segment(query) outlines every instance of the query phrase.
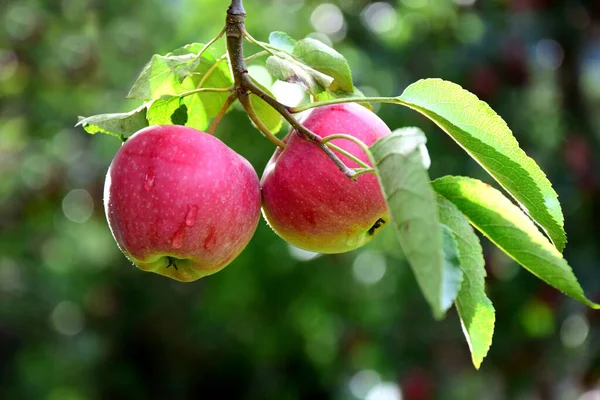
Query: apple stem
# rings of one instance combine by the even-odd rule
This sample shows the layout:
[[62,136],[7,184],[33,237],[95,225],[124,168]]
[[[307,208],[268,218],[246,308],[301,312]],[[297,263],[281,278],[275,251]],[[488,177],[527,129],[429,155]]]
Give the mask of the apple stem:
[[222,107],[218,113],[215,117],[207,131],[207,133],[212,135],[215,131],[220,122],[225,114],[229,108],[235,101],[239,96],[237,90],[232,90]]
[[234,89],[230,87],[226,88],[207,88],[199,87],[199,88],[180,93],[178,96],[181,97],[186,97],[194,94],[206,92],[213,92],[217,93],[222,92],[224,93],[233,91]]
[[176,263],[173,261],[172,257],[167,257],[168,262],[169,262],[167,266],[166,267],[167,269],[172,266],[176,269],[174,270],[178,270]]
[[258,52],[249,56],[245,58],[246,63],[252,62],[253,61],[258,58],[265,56],[269,54],[268,52],[263,50],[263,51]]
[[246,95],[249,91],[259,97],[281,114],[283,118],[289,122],[292,127],[323,150],[327,155],[344,174],[348,178],[354,179],[356,174],[354,170],[346,166],[336,154],[323,142],[321,137],[305,127],[295,119],[288,107],[282,104],[268,94],[252,81],[248,73],[243,51],[243,42],[245,38],[251,37],[245,30],[244,24],[246,15],[243,7],[242,0],[232,0],[227,12],[226,25],[225,30],[227,50],[234,80],[234,87],[238,97]]
[[[205,72],[198,85],[199,88],[202,88],[204,84],[212,74],[227,57],[227,54],[224,54],[216,60],[214,64]],[[225,32],[225,28],[220,35],[223,36],[221,35]]]
[[251,120],[262,133],[274,144],[279,147],[283,149],[285,148],[285,143],[283,142],[273,134],[257,115],[250,101],[248,94],[246,93],[239,97],[240,102]]
[[218,34],[201,48],[202,49],[197,53],[198,60],[206,50],[222,37],[225,33],[227,28],[223,28]]
[[338,134],[334,134],[330,135],[323,139],[323,142],[326,143],[330,142],[331,140],[338,139],[343,139],[348,140],[354,143],[360,147],[367,156],[368,156],[370,152],[368,146],[363,142],[359,139],[353,136],[347,134],[343,134],[342,133]]
[[309,103],[293,107],[289,107],[289,111],[293,114],[299,113],[310,109],[328,105],[347,103],[380,103],[403,104],[398,98],[394,97],[349,97],[347,98],[339,98]]
[[369,165],[361,160],[360,159],[349,152],[332,143],[328,142],[327,141],[327,146],[347,157],[358,164],[365,169],[369,169],[370,167]]

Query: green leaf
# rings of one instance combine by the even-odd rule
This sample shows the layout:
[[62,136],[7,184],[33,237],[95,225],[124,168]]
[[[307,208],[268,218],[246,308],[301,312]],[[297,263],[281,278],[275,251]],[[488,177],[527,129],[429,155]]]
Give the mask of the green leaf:
[[442,224],[442,237],[444,260],[444,276],[442,288],[442,307],[445,309],[449,309],[459,293],[463,279],[463,273],[460,264],[460,254],[457,242],[450,228]]
[[440,221],[451,230],[458,245],[460,263],[464,276],[461,287],[455,302],[458,313],[465,336],[470,349],[474,366],[478,369],[488,352],[492,342],[495,320],[495,310],[485,291],[485,283],[484,279],[486,275],[484,264],[483,252],[478,238],[467,219],[454,204],[438,193],[437,197]]
[[188,126],[200,130],[205,130],[208,124],[208,119],[206,115],[202,104],[196,104],[199,100],[194,96],[188,96],[183,98],[176,96],[166,96],[153,102],[149,107],[147,113],[147,118],[150,125],[168,125],[175,124]]
[[297,43],[297,41],[291,37],[291,36],[284,32],[279,31],[275,31],[270,33],[269,38],[269,43],[274,46],[288,53],[292,53]]
[[146,119],[146,105],[143,105],[132,111],[127,113],[122,113],[102,114],[89,117],[79,117],[79,121],[75,126],[82,126],[89,134],[102,133],[111,135],[123,139],[128,136],[149,125]]
[[276,79],[290,83],[302,85],[306,90],[314,95],[325,91],[333,82],[333,78],[318,71],[302,64],[292,59],[285,59],[275,56],[271,56],[267,58],[266,67],[270,74]]
[[437,79],[428,79],[418,81],[407,88],[402,95],[396,98],[398,102],[420,112],[429,118],[444,130],[460,145],[516,199],[525,212],[545,229],[559,251],[563,251],[566,241],[566,235],[563,228],[564,221],[557,195],[545,175],[535,162],[524,153],[504,121],[486,103],[481,101],[473,94],[453,83]]
[[[150,125],[165,125],[176,124],[173,120],[173,114],[183,105],[179,97],[166,97],[155,101],[148,107],[147,114],[147,119]],[[186,109],[186,114],[185,121],[179,125],[184,125],[187,120],[187,106]],[[177,122],[181,122],[181,117],[175,121]]]
[[160,55],[154,55],[150,61],[143,69],[127,96],[128,98],[132,98],[146,100],[156,99],[164,95],[175,95],[186,90],[182,82],[188,77],[192,69],[196,68],[199,61],[194,50],[199,50],[198,47],[202,44],[191,44],[176,50],[164,56]]
[[188,107],[184,104],[180,104],[178,108],[174,110],[170,117],[171,123],[175,125],[185,125],[188,121]]
[[405,127],[401,128],[395,129],[392,133],[403,137],[402,144],[405,148],[417,148],[421,156],[422,165],[425,169],[429,169],[431,164],[431,160],[426,146],[427,141],[425,133],[421,129],[417,127]]
[[[182,99],[183,104],[186,106],[188,119],[185,125],[199,130],[204,131],[209,125],[209,118],[207,114],[208,109],[207,104],[209,102],[202,101],[206,99],[203,99],[201,95],[196,94],[196,95],[187,96]],[[216,98],[212,98],[213,100]]]
[[[211,52],[205,51],[197,66],[188,80],[190,83],[189,89],[193,89],[200,88],[200,83],[203,79],[202,87],[207,88],[227,88],[232,87],[233,81],[227,60],[222,60],[215,66],[217,60]],[[205,113],[208,119],[215,117],[219,112],[225,103],[229,94],[228,92],[202,92],[185,98],[185,101],[188,106],[190,114],[193,114],[193,110],[199,110],[196,108],[201,106],[205,109]]]
[[178,56],[187,55],[191,54],[195,56],[204,48],[204,44],[195,42],[195,43],[188,44],[180,48],[174,50],[166,54],[168,55],[165,56]]
[[297,42],[292,55],[307,65],[333,78],[336,87],[331,88],[335,91],[338,88],[344,91],[352,93],[354,89],[350,68],[345,58],[339,53],[332,48],[317,40],[309,38],[305,38]]
[[474,227],[480,231],[509,256],[535,275],[557,289],[593,308],[600,308],[600,306],[586,298],[582,289],[568,264],[561,254],[537,228],[531,220],[516,206],[497,190],[482,182],[472,178],[447,176],[433,182],[434,189],[451,202],[466,216]]
[[[250,102],[256,113],[258,117],[265,125],[271,133],[276,134],[281,129],[283,122],[281,114],[259,97],[253,94],[250,94]],[[273,96],[270,91],[263,86],[255,81],[253,82],[273,98]]]
[[[198,43],[192,43],[163,56],[155,55],[142,72],[127,97],[146,99],[158,99],[164,96],[177,96],[187,91],[202,87],[215,88],[227,88],[233,86],[233,79],[226,59],[217,60],[211,50],[207,48],[199,58],[198,54],[205,45]],[[184,97],[183,101],[188,109],[189,121],[187,125],[199,129],[205,129],[208,125],[208,119],[212,118],[217,115],[228,97],[228,92],[203,92]]]
[[427,302],[429,303],[436,318],[442,318],[454,299],[452,296],[446,297],[444,282],[446,278],[441,226],[439,222],[436,199],[426,170],[422,164],[420,153],[416,147],[408,147],[402,135],[393,133],[380,139],[370,147],[372,163],[377,172],[380,184],[386,200],[395,231]]

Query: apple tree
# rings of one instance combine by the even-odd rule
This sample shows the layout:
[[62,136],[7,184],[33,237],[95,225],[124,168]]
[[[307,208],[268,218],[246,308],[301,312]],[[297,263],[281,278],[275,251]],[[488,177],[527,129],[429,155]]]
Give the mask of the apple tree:
[[[442,319],[453,304],[456,308],[477,369],[491,346],[495,317],[494,308],[485,291],[484,257],[476,230],[532,274],[567,295],[597,310],[600,306],[587,298],[562,253],[567,242],[562,211],[556,192],[537,163],[524,152],[503,119],[484,102],[455,83],[434,78],[416,81],[395,97],[366,97],[354,86],[350,67],[344,57],[331,47],[311,38],[297,40],[282,32],[271,32],[267,43],[254,38],[244,27],[246,15],[241,0],[233,0],[227,11],[225,27],[210,41],[189,44],[163,55],[154,55],[143,69],[127,97],[140,100],[140,106],[128,113],[95,115],[78,121],[87,132],[111,134],[124,142],[110,168],[105,187],[105,209],[114,236],[121,249],[138,267],[188,282],[224,268],[246,246],[257,226],[261,204],[264,217],[278,235],[297,247],[324,253],[338,253],[361,247],[386,225],[391,225],[435,318]],[[497,189],[474,178],[450,175],[431,180],[428,174],[429,160],[424,133],[418,127],[389,127],[370,110],[373,103],[389,103],[408,108],[428,118],[447,134],[498,183]],[[277,148],[260,182],[249,163],[213,136],[221,121],[237,101],[244,108],[254,127]],[[310,102],[297,106],[284,105],[247,73],[247,63],[262,62],[273,78],[300,86],[309,94]],[[213,43],[224,38],[227,52],[215,55]],[[279,138],[285,120],[292,127],[289,135]],[[244,43],[255,46],[257,53],[245,54]]]

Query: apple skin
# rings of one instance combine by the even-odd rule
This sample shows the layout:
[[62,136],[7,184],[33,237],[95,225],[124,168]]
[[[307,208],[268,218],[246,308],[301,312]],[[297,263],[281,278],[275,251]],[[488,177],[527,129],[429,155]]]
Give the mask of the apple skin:
[[153,126],[140,130],[129,138],[118,151],[108,171],[104,191],[105,212],[113,235],[122,252],[140,269],[157,273],[186,283],[219,271],[231,262],[246,246],[255,232],[260,215],[260,187],[257,174],[249,162],[215,137],[191,128],[174,125],[170,126]]
[[[366,244],[389,219],[387,208],[377,177],[371,174],[360,175],[356,181],[347,178],[321,149],[293,129],[285,139],[286,149],[277,149],[264,171],[261,181],[263,215],[275,233],[292,245],[310,251],[322,253],[340,253],[352,250]],[[377,115],[360,105],[353,103],[317,107],[300,121],[306,127],[322,137],[342,133],[354,136],[369,146],[380,138],[391,133],[389,128]],[[358,145],[345,139],[333,139],[333,143],[370,165],[368,157]],[[338,154],[343,162],[350,167],[360,167],[353,161]]]

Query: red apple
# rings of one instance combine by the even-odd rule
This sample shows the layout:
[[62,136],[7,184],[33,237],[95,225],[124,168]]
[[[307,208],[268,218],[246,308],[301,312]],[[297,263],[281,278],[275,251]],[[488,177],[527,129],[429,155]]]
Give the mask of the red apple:
[[151,271],[184,282],[192,281],[216,272],[228,265],[247,245],[256,229],[260,213],[260,188],[257,175],[250,163],[215,137],[191,128],[176,126],[152,126],[141,130],[129,138],[116,154],[107,174],[104,192],[105,211],[113,235],[123,253],[142,270]]
[[[263,199],[263,215],[275,233],[294,246],[311,251],[323,253],[340,253],[357,248],[367,243],[389,219],[386,204],[376,176],[369,174],[362,175],[355,181],[348,179],[327,156],[324,152],[293,129],[285,139],[287,145],[283,151],[278,149],[269,162],[261,180]],[[389,128],[376,114],[355,103],[347,103],[316,108],[301,121],[306,127],[322,137],[338,133],[351,135],[370,145],[380,138],[390,133]],[[333,143],[369,164],[368,157],[358,145],[343,139],[333,139]],[[350,167],[360,166],[348,158],[340,155],[345,164]]]

